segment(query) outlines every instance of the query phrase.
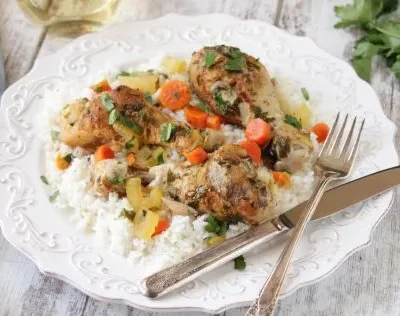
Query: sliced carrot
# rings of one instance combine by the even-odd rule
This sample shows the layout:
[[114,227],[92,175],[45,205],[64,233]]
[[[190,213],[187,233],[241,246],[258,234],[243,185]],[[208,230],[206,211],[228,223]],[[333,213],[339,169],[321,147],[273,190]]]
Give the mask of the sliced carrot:
[[214,129],[219,129],[221,125],[222,122],[221,117],[214,115],[209,115],[206,120],[206,127]]
[[95,92],[99,93],[112,90],[107,80],[105,79],[100,82],[91,86],[91,89]]
[[60,153],[58,153],[55,160],[56,168],[59,170],[63,170],[67,169],[70,165],[70,162],[69,162],[62,157]]
[[291,184],[291,179],[290,175],[286,172],[280,172],[277,171],[273,172],[273,177],[275,182],[278,186],[279,187],[289,187]]
[[188,123],[192,125],[193,127],[198,128],[206,128],[208,114],[202,111],[195,107],[190,107],[190,106],[185,108],[185,117]]
[[162,86],[159,98],[160,104],[172,110],[178,110],[183,108],[188,105],[191,99],[191,96],[188,84],[186,82],[178,80],[171,80]]
[[326,139],[328,135],[330,130],[329,126],[325,123],[318,123],[314,125],[312,129],[313,133],[317,136],[317,142],[319,143],[323,143]]
[[135,164],[136,160],[135,154],[131,152],[129,153],[128,153],[126,157],[128,166],[133,166]]
[[203,162],[207,160],[208,156],[206,151],[200,146],[197,147],[197,148],[190,152],[184,154],[188,161],[192,164],[200,164]]
[[238,144],[245,149],[247,153],[252,159],[255,164],[259,164],[261,160],[261,150],[259,146],[256,142],[250,141],[244,141]]
[[246,128],[246,137],[249,141],[253,141],[260,145],[264,145],[267,141],[271,139],[271,129],[270,124],[259,118],[255,119],[251,120],[248,124]]
[[152,233],[152,237],[161,233],[168,229],[170,225],[169,220],[166,218],[160,218],[153,234]]
[[101,145],[103,146],[98,147],[95,153],[95,162],[99,162],[99,161],[107,159],[111,159],[115,158],[115,155],[113,150],[109,147],[105,145]]

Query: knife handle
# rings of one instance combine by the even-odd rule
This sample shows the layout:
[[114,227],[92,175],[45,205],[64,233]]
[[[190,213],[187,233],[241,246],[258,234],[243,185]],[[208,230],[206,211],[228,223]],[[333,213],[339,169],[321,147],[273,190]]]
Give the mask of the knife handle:
[[208,249],[177,264],[151,275],[140,282],[140,289],[143,295],[152,298],[157,298],[168,293],[200,276],[207,272],[212,270],[252,249],[261,244],[269,240],[288,229],[278,218],[270,222],[265,222],[260,224],[237,236],[230,238],[221,244]]

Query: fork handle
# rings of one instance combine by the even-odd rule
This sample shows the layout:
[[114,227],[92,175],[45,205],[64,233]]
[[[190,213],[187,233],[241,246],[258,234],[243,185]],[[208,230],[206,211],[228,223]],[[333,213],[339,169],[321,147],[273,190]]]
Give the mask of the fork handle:
[[269,240],[288,229],[279,219],[275,219],[270,222],[264,222],[237,236],[230,238],[220,245],[210,248],[182,262],[151,275],[140,282],[140,289],[142,294],[151,298],[156,298],[168,293],[177,288],[189,282],[203,274],[214,269],[261,244]]
[[264,285],[260,293],[258,298],[254,301],[246,315],[247,316],[268,316],[273,315],[282,285],[285,278],[295,249],[305,229],[306,225],[310,220],[320,200],[327,185],[333,178],[333,173],[323,173],[313,193],[301,215],[297,224],[289,241],[286,245],[281,255],[275,268]]

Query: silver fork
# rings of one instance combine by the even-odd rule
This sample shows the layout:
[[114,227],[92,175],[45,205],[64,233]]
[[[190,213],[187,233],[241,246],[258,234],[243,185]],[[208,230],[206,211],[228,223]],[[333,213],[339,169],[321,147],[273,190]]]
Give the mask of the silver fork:
[[338,113],[330,133],[318,156],[315,167],[321,169],[321,177],[300,218],[289,241],[286,245],[281,255],[275,268],[264,285],[258,297],[252,304],[245,316],[268,316],[273,315],[282,285],[284,281],[295,249],[305,229],[306,225],[311,218],[329,182],[333,180],[343,179],[348,176],[354,162],[359,144],[361,133],[364,125],[365,119],[361,123],[356,138],[353,137],[357,120],[356,116],[346,136],[345,131],[348,119],[348,115],[346,115],[343,123],[339,127],[340,113]]

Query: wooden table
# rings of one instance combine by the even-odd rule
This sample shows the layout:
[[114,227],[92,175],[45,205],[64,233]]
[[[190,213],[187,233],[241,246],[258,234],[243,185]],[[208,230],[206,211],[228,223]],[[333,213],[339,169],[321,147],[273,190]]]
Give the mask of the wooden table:
[[[400,218],[397,192],[392,208],[373,234],[369,246],[353,255],[328,277],[315,285],[302,288],[289,297],[281,301],[277,315],[283,316],[336,315],[400,315]],[[358,35],[333,29],[335,19],[332,6],[345,3],[350,1],[316,0],[159,0],[131,0],[129,4],[136,8],[130,15],[124,14],[123,19],[127,20],[154,18],[170,12],[178,12],[186,14],[201,14],[217,12],[223,12],[246,19],[257,19],[274,24],[296,35],[305,35],[312,38],[319,46],[336,56],[349,60],[354,42]],[[32,262],[8,244],[0,234],[0,315],[128,315],[143,316],[160,314],[143,312],[126,306],[100,302],[88,297],[66,283],[50,277],[43,276]],[[29,71],[36,59],[63,47],[69,40],[52,38],[45,29],[32,24],[25,19],[14,0],[2,0],[0,4],[0,46],[4,58],[8,86]],[[378,94],[386,115],[396,122],[400,122],[400,93],[399,84],[382,63],[375,67],[372,84]],[[229,316],[244,315],[246,308],[241,308],[228,311],[219,315]],[[201,313],[184,313],[180,315],[205,315]],[[398,134],[395,143],[400,144]]]

